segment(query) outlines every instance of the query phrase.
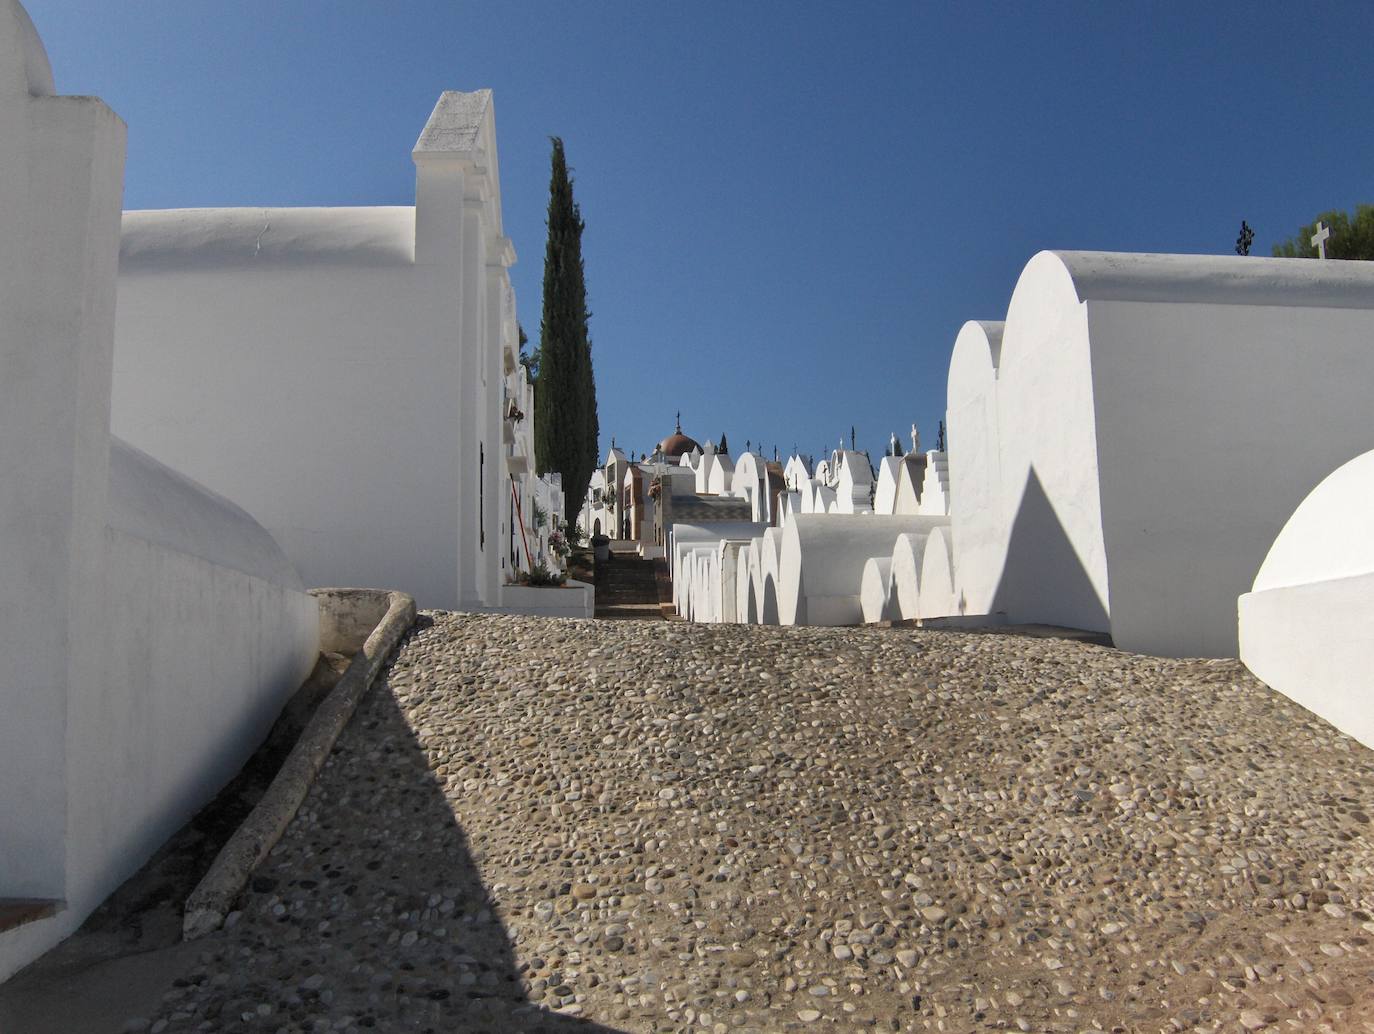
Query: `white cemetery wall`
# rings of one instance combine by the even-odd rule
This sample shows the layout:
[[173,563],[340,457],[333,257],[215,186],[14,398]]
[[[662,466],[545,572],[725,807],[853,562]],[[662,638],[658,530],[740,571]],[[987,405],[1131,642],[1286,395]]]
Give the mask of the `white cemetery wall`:
[[715,563],[717,576],[711,587],[715,615],[712,620],[723,623],[736,623],[744,619],[739,616],[738,603],[738,590],[739,572],[747,569],[747,556],[741,552],[753,542],[752,537],[733,537],[721,539]]
[[728,455],[718,454],[711,458],[715,461],[711,467],[708,477],[707,491],[711,494],[726,496],[731,494],[733,489],[735,466],[733,460]]
[[0,244],[0,464],[7,471],[0,492],[0,605],[6,659],[0,698],[0,897],[38,897],[64,903],[55,916],[0,933],[0,981],[65,936],[239,767],[282,701],[314,663],[319,633],[317,607],[268,535],[239,509],[110,437],[108,428],[125,127],[99,99],[55,97],[45,53],[21,5],[0,0]]
[[763,531],[760,566],[760,582],[758,591],[759,609],[759,624],[779,625],[778,591],[783,529],[769,528]]
[[[1089,306],[1094,338],[1112,346],[1094,349],[1105,542],[1112,576],[1110,591],[1113,638],[1122,649],[1235,657],[1238,648],[1233,601],[1249,586],[1273,540],[1317,474],[1374,445],[1367,388],[1374,383],[1374,315],[1369,310],[1193,305],[1159,306],[1123,302]],[[1151,364],[1141,364],[1130,351],[1154,346]],[[1155,477],[1168,491],[1145,491]]]
[[1237,656],[1236,597],[1249,589],[1275,537],[1321,473],[1374,446],[1368,387],[1374,380],[1374,267],[1370,263],[1187,257],[1163,267],[1182,282],[1167,294],[1173,304],[1114,298],[1088,301],[1105,549],[1110,570],[1109,593],[1113,640],[1122,648],[1169,654]]
[[751,519],[756,522],[768,523],[770,520],[769,497],[765,464],[763,460],[751,452],[746,452],[740,458],[733,472],[730,487],[730,495],[748,499],[751,507]]
[[[507,492],[500,414],[503,377],[514,360],[515,328],[505,267],[515,259],[502,230],[490,91],[442,95],[415,149],[417,208],[219,209],[126,213],[121,258],[114,398],[114,431],[246,507],[274,534],[309,584],[383,586],[411,592],[420,606],[477,608],[498,603],[502,554],[500,505]],[[474,150],[448,151],[444,140],[472,135]],[[444,135],[450,119],[464,132]]]
[[923,616],[920,609],[921,581],[925,554],[932,532],[948,522],[941,520],[929,520],[922,529],[899,535],[894,542],[891,558],[890,574],[892,603],[895,618],[910,620]]
[[734,619],[736,623],[746,624],[754,621],[751,604],[752,573],[757,564],[755,557],[755,546],[761,540],[753,539],[743,545],[736,560],[735,583],[733,590],[735,595],[734,610]]
[[872,510],[871,497],[873,479],[867,455],[855,451],[847,450],[840,453],[836,478],[834,507],[836,512],[846,514],[866,513]]
[[1009,306],[997,381],[1003,532],[1009,544],[993,606],[1011,617],[1109,631],[1120,648],[1174,655],[1234,656],[1238,648],[1233,600],[1248,588],[1278,530],[1309,488],[1313,475],[1374,446],[1374,429],[1367,419],[1367,385],[1373,381],[1374,269],[1363,263],[1229,257],[1040,253],[1026,266]]
[[111,449],[109,522],[102,640],[86,647],[98,651],[102,679],[96,685],[76,687],[68,710],[69,885],[89,891],[71,904],[76,912],[95,905],[233,777],[264,738],[282,707],[310,673],[319,650],[319,608],[276,543],[248,514],[117,439]]
[[873,506],[874,512],[879,515],[891,515],[895,513],[897,486],[902,457],[885,456],[879,462],[879,470]]
[[929,451],[925,457],[925,466],[919,505],[919,514],[931,516],[949,516],[951,509],[951,503],[948,482],[949,475],[947,454],[939,451]]
[[869,557],[891,557],[896,538],[903,533],[924,530],[933,522],[943,523],[943,519],[914,516],[837,515],[800,515],[782,531],[779,565],[778,594],[779,622],[785,625],[845,625],[861,623],[860,594],[864,564]]
[[[990,599],[993,611],[1006,611],[1011,619],[1107,631],[1107,566],[1102,534],[1094,403],[1087,314],[1075,295],[1071,276],[1055,256],[1043,253],[1031,259],[1019,278],[1009,305],[997,375],[997,398],[1000,483],[996,551],[1001,559],[983,568],[957,574],[970,598]],[[953,465],[961,465],[960,454],[954,453]]]
[[893,620],[896,616],[892,602],[891,558],[871,557],[865,563],[861,581],[860,600],[863,622],[872,623],[887,620]]
[[[104,512],[108,475],[109,379],[125,128],[117,116],[96,97],[56,97],[46,53],[23,7],[12,0],[0,0],[0,422],[0,632],[5,660],[0,695],[0,897],[65,898],[67,710],[70,691],[98,677],[87,666],[95,655],[70,648],[86,641],[100,629]],[[29,929],[0,940],[0,979],[14,969],[14,942],[42,936]]]
[[1255,580],[1253,589],[1239,598],[1239,656],[1257,677],[1368,746],[1374,747],[1374,583],[1374,451],[1347,462],[1323,480],[1296,509],[1275,540]]
[[946,525],[932,529],[922,552],[920,582],[917,597],[917,617],[924,619],[962,614],[966,610],[956,595],[953,565],[954,561],[950,531]]
[[924,483],[924,456],[909,455],[903,458],[898,469],[896,493],[892,512],[897,515],[916,515],[921,513],[922,494]]
[[1004,555],[1000,513],[1000,439],[997,410],[997,372],[1004,326],[1003,322],[971,321],[964,324],[954,343],[947,383],[947,431],[950,454],[954,459],[949,472],[951,496],[960,501],[950,509],[952,538],[957,558],[956,573],[970,614],[990,613]]
[[[263,262],[235,267],[145,271],[131,255],[121,268],[113,418],[115,432],[241,504],[260,519],[283,546],[308,584],[383,587],[411,592],[420,607],[456,607],[459,602],[457,509],[461,499],[476,506],[478,483],[460,484],[458,455],[480,444],[463,438],[458,420],[440,417],[461,407],[465,393],[459,351],[453,344],[457,305],[446,268],[406,264],[357,268]],[[137,227],[145,213],[128,213],[125,225]],[[491,547],[499,549],[497,529],[491,528]],[[494,471],[498,455],[494,445],[488,458]]]

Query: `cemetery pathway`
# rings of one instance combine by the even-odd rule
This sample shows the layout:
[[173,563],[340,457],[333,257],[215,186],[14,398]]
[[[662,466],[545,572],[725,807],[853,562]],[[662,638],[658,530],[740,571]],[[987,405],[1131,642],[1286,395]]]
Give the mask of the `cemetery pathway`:
[[926,1030],[1121,1031],[1374,1030],[1373,753],[1256,682],[1237,663],[1155,659],[1076,642],[983,633],[565,621],[437,613],[423,616],[338,743],[302,810],[254,879],[227,929],[197,944],[194,962],[139,1031],[657,1031]]
[[595,588],[595,616],[599,619],[627,619],[658,620],[662,618],[655,566],[655,561],[643,559],[633,550],[612,548],[609,560],[599,565],[597,582]]

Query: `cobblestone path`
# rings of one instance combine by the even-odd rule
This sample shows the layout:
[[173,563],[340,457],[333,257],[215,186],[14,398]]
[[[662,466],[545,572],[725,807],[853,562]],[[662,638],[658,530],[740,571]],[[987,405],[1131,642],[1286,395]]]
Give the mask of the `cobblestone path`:
[[1237,663],[1163,660],[1058,640],[909,630],[767,629],[642,622],[582,622],[442,614],[425,615],[347,729],[302,811],[256,877],[230,927],[214,937],[147,1026],[156,1031],[668,1031],[911,1030],[980,1031],[1374,1030],[1374,754],[1250,678]]

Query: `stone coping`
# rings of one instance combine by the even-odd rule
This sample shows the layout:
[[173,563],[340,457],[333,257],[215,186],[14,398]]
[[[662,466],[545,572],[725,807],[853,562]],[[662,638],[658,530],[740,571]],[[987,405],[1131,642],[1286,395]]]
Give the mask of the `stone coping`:
[[337,685],[321,703],[261,800],[232,836],[185,903],[182,934],[187,941],[218,930],[255,867],[269,854],[295,815],[338,738],[385,661],[416,619],[415,600],[406,593],[363,589],[320,589],[310,591],[320,602],[322,646],[349,646],[357,652]]

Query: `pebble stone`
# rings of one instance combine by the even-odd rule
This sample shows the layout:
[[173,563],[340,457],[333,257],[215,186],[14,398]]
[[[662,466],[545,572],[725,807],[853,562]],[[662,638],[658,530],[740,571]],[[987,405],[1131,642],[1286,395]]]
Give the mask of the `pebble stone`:
[[889,629],[780,629],[629,621],[589,622],[425,612],[360,707],[284,837],[256,872],[233,925],[205,940],[196,971],[171,991],[147,1028],[171,1031],[575,1031],[1002,1030],[1051,1031],[1374,1031],[1374,838],[1374,754],[1251,678],[1236,661],[1162,660],[1075,642],[1005,634]]

